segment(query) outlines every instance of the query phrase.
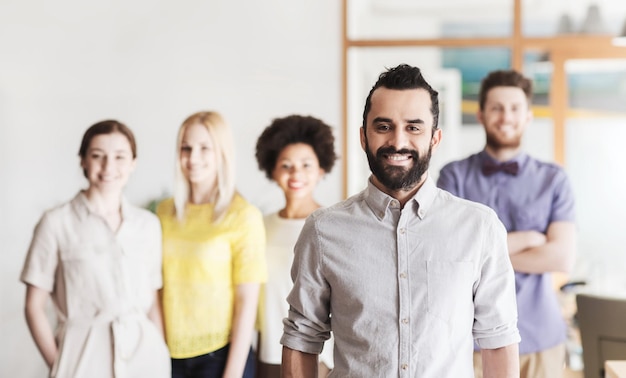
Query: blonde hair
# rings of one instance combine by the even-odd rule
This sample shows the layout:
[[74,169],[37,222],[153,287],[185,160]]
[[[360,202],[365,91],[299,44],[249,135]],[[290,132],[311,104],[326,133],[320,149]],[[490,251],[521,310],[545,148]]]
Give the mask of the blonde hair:
[[206,128],[212,140],[216,155],[217,186],[214,201],[214,208],[212,222],[219,221],[224,215],[231,203],[235,193],[235,178],[234,145],[232,135],[228,125],[219,113],[212,111],[194,113],[183,122],[179,130],[177,140],[177,152],[174,193],[174,205],[177,218],[182,221],[185,217],[185,211],[190,195],[190,186],[183,172],[180,162],[181,146],[184,133],[189,126],[196,125],[202,125]]

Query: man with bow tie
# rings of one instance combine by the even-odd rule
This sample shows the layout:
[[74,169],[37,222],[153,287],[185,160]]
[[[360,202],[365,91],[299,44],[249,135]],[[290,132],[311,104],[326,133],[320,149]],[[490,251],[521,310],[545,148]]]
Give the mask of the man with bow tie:
[[[552,283],[551,272],[570,272],[574,263],[576,244],[573,192],[564,170],[555,164],[539,161],[521,150],[522,135],[533,118],[530,107],[532,92],[532,82],[516,71],[492,71],[482,82],[479,94],[479,108],[477,117],[486,132],[486,144],[483,150],[464,159],[447,164],[440,172],[438,186],[460,197],[487,205],[494,209],[507,229],[509,254],[515,272],[518,313],[518,326],[522,340],[519,345],[521,377],[562,377],[565,358],[566,327]],[[481,377],[480,355],[475,353],[475,365],[476,377]]]

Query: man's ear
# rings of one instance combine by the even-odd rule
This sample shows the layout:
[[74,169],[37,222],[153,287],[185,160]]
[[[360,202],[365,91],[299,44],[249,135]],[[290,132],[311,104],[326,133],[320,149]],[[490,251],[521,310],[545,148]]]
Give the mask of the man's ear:
[[529,105],[527,117],[527,124],[529,124],[533,121],[534,117],[534,114],[531,106]]
[[483,114],[481,109],[479,108],[476,113],[476,117],[479,124],[484,125],[483,120]]
[[431,139],[431,146],[434,152],[436,150],[441,141],[442,137],[442,132],[441,128],[438,128],[434,130],[433,135]]
[[365,129],[364,127],[360,127],[360,136],[361,146],[364,152],[366,149],[366,140]]

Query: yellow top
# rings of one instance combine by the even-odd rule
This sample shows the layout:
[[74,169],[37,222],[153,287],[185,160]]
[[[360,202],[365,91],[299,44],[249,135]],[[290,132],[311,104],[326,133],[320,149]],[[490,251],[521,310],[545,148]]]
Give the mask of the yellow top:
[[213,204],[188,205],[185,221],[179,222],[175,216],[173,199],[163,200],[156,209],[163,228],[163,305],[167,343],[172,358],[188,358],[206,354],[228,345],[232,324],[235,286],[245,283],[262,283],[266,281],[267,275],[265,256],[265,234],[262,216],[259,210],[247,202],[240,195],[235,195],[231,205],[221,221],[211,224]]

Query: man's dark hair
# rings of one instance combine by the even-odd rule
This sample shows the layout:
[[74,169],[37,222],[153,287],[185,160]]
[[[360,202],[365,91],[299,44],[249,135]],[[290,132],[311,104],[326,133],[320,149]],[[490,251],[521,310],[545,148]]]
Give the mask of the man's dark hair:
[[272,179],[272,173],[275,167],[279,155],[283,149],[289,145],[299,143],[303,143],[311,146],[319,162],[319,166],[327,173],[330,173],[337,157],[334,150],[334,138],[331,127],[320,120],[310,116],[291,115],[283,118],[277,118],[263,131],[258,140],[256,146],[256,158],[260,169],[265,172],[267,178]]
[[532,81],[524,76],[520,73],[514,70],[497,70],[491,72],[482,80],[479,95],[479,104],[480,110],[484,110],[484,106],[486,102],[487,95],[490,90],[495,87],[499,87],[503,86],[508,87],[516,87],[522,89],[528,101],[529,107],[532,99]]
[[401,64],[396,67],[390,69],[380,74],[379,78],[370,91],[366,99],[363,115],[362,126],[365,130],[367,122],[367,116],[371,108],[371,98],[374,91],[381,87],[394,90],[417,89],[425,89],[429,93],[431,100],[431,111],[433,118],[433,131],[438,128],[439,109],[438,92],[433,89],[426,81],[423,76],[420,69],[406,64]]

